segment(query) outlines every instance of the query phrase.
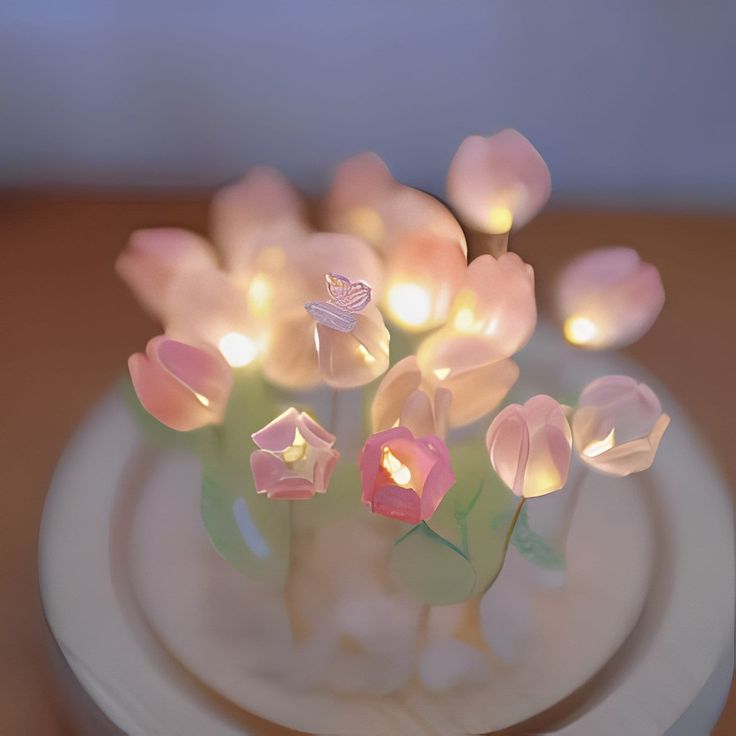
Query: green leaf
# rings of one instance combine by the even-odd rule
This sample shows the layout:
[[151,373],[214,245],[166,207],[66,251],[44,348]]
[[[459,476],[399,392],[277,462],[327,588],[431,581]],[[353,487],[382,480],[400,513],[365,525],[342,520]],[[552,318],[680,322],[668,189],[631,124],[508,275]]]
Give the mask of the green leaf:
[[249,453],[244,453],[240,458],[219,458],[215,456],[208,457],[204,466],[201,508],[204,525],[216,549],[234,567],[255,580],[272,580],[283,583],[288,572],[290,536],[289,502],[269,500],[263,495],[257,494],[250,474]]
[[497,575],[503,564],[505,556],[505,547],[516,499],[491,469],[487,453],[481,441],[473,440],[455,446],[451,450],[453,468],[458,482],[448,493],[435,513],[427,523],[438,535],[462,550],[472,564],[476,580],[471,596],[480,595]]
[[247,369],[235,370],[233,387],[224,423],[215,429],[217,443],[204,459],[201,511],[206,530],[217,551],[234,567],[255,580],[284,581],[288,570],[290,541],[290,513],[289,502],[268,499],[256,492],[250,468],[250,454],[255,449],[250,436],[283,411],[282,399],[279,394],[265,384],[257,371]]
[[512,543],[523,556],[538,566],[548,569],[565,569],[566,563],[564,551],[556,549],[531,529],[526,508],[523,508],[512,537]]
[[391,568],[411,594],[419,600],[429,605],[444,605],[461,602],[470,597],[475,585],[475,573],[469,561],[460,549],[437,534],[424,522],[413,528],[395,543],[391,558]]

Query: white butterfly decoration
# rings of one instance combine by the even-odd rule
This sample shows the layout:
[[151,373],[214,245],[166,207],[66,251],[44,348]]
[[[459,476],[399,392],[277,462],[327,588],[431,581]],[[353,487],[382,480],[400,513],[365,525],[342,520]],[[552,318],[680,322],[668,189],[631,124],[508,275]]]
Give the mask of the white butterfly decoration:
[[304,306],[307,311],[318,323],[344,333],[352,332],[357,323],[356,315],[371,301],[371,287],[362,281],[352,282],[345,276],[335,273],[329,273],[325,275],[327,290],[330,296],[328,302],[307,302]]

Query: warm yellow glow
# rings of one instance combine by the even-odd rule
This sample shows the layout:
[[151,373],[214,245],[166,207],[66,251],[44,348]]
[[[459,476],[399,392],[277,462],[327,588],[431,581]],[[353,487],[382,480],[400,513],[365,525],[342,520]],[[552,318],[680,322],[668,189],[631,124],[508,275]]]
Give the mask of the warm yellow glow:
[[287,463],[294,463],[304,458],[307,452],[307,443],[305,439],[301,434],[297,428],[292,445],[285,449],[282,453],[282,459]]
[[209,407],[210,403],[209,399],[203,395],[195,391],[194,394],[195,398],[205,407]]
[[367,350],[363,344],[359,344],[356,351],[358,356],[361,357],[366,364],[371,364],[376,362],[376,358]]
[[395,456],[388,447],[384,447],[382,457],[381,463],[383,467],[389,474],[396,485],[403,487],[409,487],[412,478],[410,469]]
[[243,334],[235,332],[230,332],[223,336],[218,343],[218,348],[230,366],[235,367],[242,367],[251,363],[255,358],[257,354],[257,350],[256,343],[249,337]]
[[464,333],[471,333],[475,331],[476,323],[474,312],[470,307],[461,307],[455,314],[453,321],[454,328]]
[[450,368],[438,368],[433,370],[433,373],[438,380],[442,381],[450,374],[451,370]]
[[286,264],[286,255],[281,247],[274,245],[262,249],[257,258],[257,267],[264,270],[273,272],[282,269]]
[[504,205],[493,205],[489,210],[487,220],[487,227],[489,232],[493,234],[503,234],[510,231],[513,223],[513,215],[510,209]]
[[586,457],[593,458],[598,456],[615,446],[615,429],[614,427],[606,437],[601,440],[595,440],[591,442],[583,449],[583,453]]
[[562,484],[560,476],[556,469],[549,467],[535,468],[527,477],[525,481],[525,495],[532,497],[544,495],[555,490],[559,489]]
[[567,319],[564,324],[563,331],[567,340],[573,344],[582,345],[590,343],[597,335],[598,329],[595,323],[587,317],[578,316],[574,316]]
[[252,279],[249,285],[247,295],[249,308],[252,313],[259,316],[267,314],[271,307],[273,292],[273,288],[271,282],[264,274],[258,273]]
[[407,283],[399,283],[390,287],[387,295],[389,312],[393,321],[403,327],[416,330],[426,326],[430,318],[432,305],[430,295],[427,290],[417,284]]
[[376,210],[369,207],[356,207],[349,211],[347,218],[350,229],[367,241],[374,244],[381,240],[385,234],[385,229],[382,217]]

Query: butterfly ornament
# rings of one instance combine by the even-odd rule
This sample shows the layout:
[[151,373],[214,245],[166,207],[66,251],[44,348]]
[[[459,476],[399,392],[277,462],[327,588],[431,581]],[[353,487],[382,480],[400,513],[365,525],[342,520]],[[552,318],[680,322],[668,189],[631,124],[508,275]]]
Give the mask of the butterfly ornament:
[[325,302],[307,302],[304,306],[307,312],[320,324],[344,333],[351,333],[357,324],[357,314],[367,306],[371,299],[371,287],[362,281],[352,282],[345,276],[335,273],[328,273],[325,277],[329,300]]

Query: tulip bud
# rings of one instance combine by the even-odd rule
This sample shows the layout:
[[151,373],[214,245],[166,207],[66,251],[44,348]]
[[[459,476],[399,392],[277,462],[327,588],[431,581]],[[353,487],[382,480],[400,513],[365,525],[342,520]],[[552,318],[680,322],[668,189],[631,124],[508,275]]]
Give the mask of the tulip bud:
[[540,154],[522,134],[512,129],[507,129],[489,137],[470,136],[461,143],[450,164],[447,180],[447,197],[464,221],[478,231],[490,234],[501,234],[522,226],[532,219],[548,200],[551,189],[550,173]]
[[563,271],[558,281],[556,293],[557,309],[567,341],[582,347],[596,349],[627,346],[637,340],[652,326],[663,306],[666,297],[657,267],[642,261],[635,250],[625,247],[611,247],[593,250],[574,259]]
[[524,405],[513,404],[506,407],[495,417],[486,434],[486,445],[493,468],[506,485],[518,496],[526,498],[541,496],[560,489],[566,484],[571,456],[572,435],[564,411],[560,404],[547,395],[537,395],[528,400]]
[[216,351],[202,349],[170,339],[165,336],[159,336],[150,340],[146,347],[145,355],[138,353],[131,356],[128,363],[133,385],[140,402],[148,412],[165,425],[180,431],[193,430],[209,424],[221,422],[224,416],[232,384],[232,373],[224,359]]
[[572,425],[575,447],[581,459],[591,467],[605,474],[621,477],[650,468],[662,437],[671,419],[662,411],[659,399],[649,387],[627,376],[605,376],[594,381],[583,390],[572,420]]

